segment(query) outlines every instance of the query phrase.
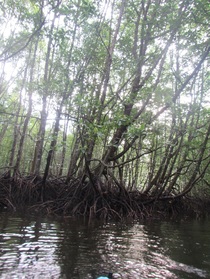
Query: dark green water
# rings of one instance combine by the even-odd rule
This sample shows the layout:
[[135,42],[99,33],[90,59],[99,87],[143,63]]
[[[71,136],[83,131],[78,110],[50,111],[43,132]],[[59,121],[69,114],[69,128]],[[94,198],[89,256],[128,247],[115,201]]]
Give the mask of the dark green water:
[[105,274],[109,271],[113,271],[117,278],[129,279],[142,278],[196,278],[210,278],[210,221],[198,221],[194,220],[188,221],[167,222],[163,221],[154,221],[130,224],[110,223],[105,224],[98,221],[88,225],[86,222],[71,219],[59,220],[34,216],[24,216],[8,213],[0,213],[0,278],[25,278],[29,279],[34,278],[59,278],[84,279]]

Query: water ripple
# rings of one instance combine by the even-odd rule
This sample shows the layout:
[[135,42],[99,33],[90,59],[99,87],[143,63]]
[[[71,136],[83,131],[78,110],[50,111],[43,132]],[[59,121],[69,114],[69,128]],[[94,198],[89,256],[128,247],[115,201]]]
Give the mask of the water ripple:
[[113,271],[116,278],[130,279],[151,278],[172,279],[187,278],[195,279],[202,278],[210,278],[210,261],[209,248],[210,242],[209,237],[209,225],[203,226],[201,233],[199,223],[189,223],[188,226],[172,223],[162,222],[139,224],[126,224],[112,223],[102,224],[99,222],[90,226],[83,222],[76,220],[48,220],[38,217],[15,216],[5,215],[0,213],[0,278],[7,279],[56,278],[69,279],[93,279],[94,276],[105,275],[109,271]]

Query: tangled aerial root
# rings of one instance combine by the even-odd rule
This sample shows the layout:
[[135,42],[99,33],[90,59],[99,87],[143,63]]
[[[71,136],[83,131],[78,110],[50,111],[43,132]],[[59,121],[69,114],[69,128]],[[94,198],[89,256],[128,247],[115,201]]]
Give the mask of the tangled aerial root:
[[[0,177],[0,207],[5,207],[11,210],[16,210],[27,207],[30,212],[43,212],[47,214],[63,215],[68,216],[87,216],[88,218],[113,219],[121,219],[126,217],[130,219],[143,219],[148,218],[179,215],[179,213],[183,214],[183,210],[190,212],[188,203],[188,208],[184,207],[184,201],[179,200],[159,201],[153,197],[146,197],[139,191],[133,191],[129,192],[127,189],[122,187],[121,190],[113,185],[106,188],[97,182],[94,186],[89,182],[82,182],[78,179],[71,180],[67,185],[64,178],[52,178],[47,181],[45,185],[42,184],[42,178],[37,176],[30,176],[22,177],[20,175],[10,178]],[[197,207],[193,209],[194,214],[198,211]]]

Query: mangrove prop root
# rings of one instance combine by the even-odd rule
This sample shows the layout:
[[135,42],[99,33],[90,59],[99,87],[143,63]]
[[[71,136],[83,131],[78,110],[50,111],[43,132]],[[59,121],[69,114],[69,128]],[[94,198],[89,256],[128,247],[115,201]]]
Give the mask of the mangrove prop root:
[[[190,201],[193,206],[189,207],[189,198],[186,203],[186,197],[182,197],[182,199],[165,201],[158,200],[153,197],[142,195],[140,191],[129,192],[125,187],[121,192],[118,187],[97,187],[98,181],[94,188],[92,183],[75,179],[66,184],[64,179],[50,179],[46,181],[45,188],[44,201],[42,195],[42,191],[43,187],[41,178],[37,176],[33,176],[21,177],[20,175],[15,177],[0,177],[0,208],[6,208],[11,210],[15,210],[26,207],[33,212],[44,212],[48,214],[75,216],[88,216],[89,219],[96,217],[107,219],[121,219],[125,217],[136,219],[150,218],[160,216],[175,216],[183,213],[183,210],[197,214],[206,208],[201,208],[201,203]],[[209,204],[206,203],[209,209]]]

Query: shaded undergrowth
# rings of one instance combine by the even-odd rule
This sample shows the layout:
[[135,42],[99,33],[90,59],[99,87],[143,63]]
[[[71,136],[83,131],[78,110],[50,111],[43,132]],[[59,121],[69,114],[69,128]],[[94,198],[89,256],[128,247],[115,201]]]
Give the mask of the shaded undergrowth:
[[5,208],[9,210],[19,210],[27,207],[27,210],[34,212],[42,212],[46,214],[50,214],[70,216],[87,216],[88,218],[117,219],[128,218],[137,219],[141,219],[186,216],[193,216],[200,217],[208,214],[210,207],[210,200],[197,198],[190,196],[186,196],[178,198],[168,197],[166,200],[164,197],[146,196],[137,190],[129,191],[125,188],[121,186],[121,190],[113,185],[109,185],[109,187],[102,187],[96,180],[95,184],[77,179],[72,180],[67,186],[64,178],[51,178],[43,185],[41,177],[35,176],[24,176],[17,175],[13,178],[4,176],[0,177],[0,208]]

